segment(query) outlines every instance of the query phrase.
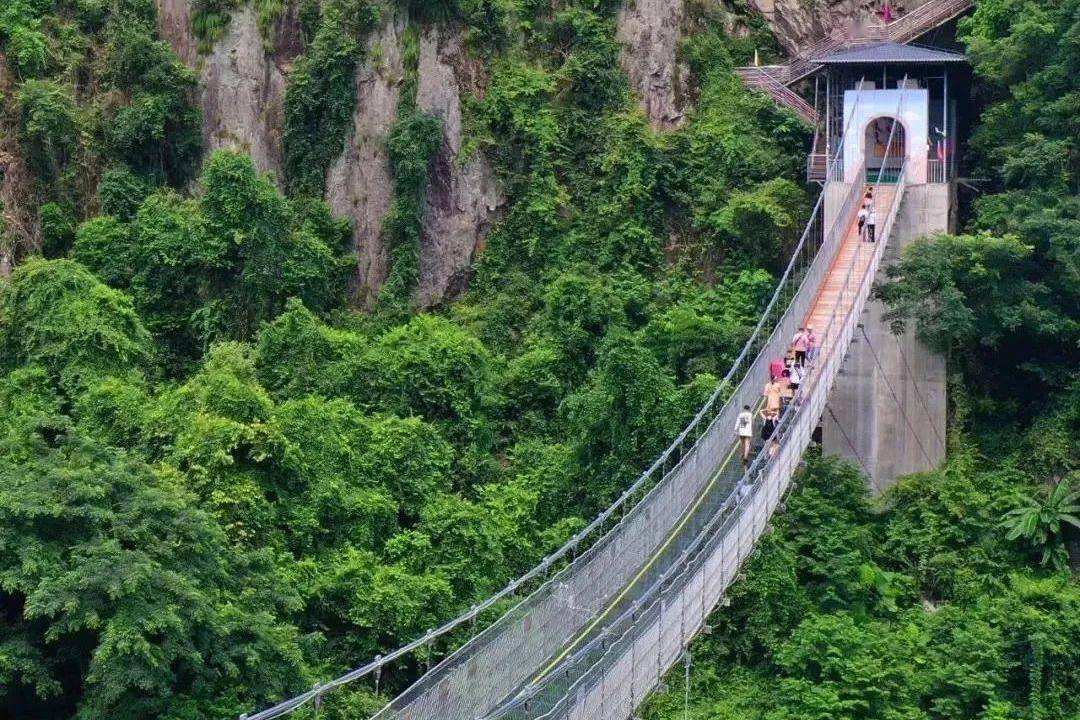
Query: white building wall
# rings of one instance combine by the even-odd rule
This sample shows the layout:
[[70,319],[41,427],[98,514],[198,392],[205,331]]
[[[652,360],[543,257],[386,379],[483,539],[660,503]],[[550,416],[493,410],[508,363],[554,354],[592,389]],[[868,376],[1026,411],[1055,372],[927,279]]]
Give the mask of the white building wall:
[[907,179],[909,184],[921,184],[927,181],[927,157],[928,141],[929,95],[927,89],[912,89],[866,90],[845,90],[844,97],[844,119],[845,137],[843,142],[844,154],[845,182],[863,182],[856,174],[866,154],[866,129],[872,121],[880,117],[899,118],[905,130]]

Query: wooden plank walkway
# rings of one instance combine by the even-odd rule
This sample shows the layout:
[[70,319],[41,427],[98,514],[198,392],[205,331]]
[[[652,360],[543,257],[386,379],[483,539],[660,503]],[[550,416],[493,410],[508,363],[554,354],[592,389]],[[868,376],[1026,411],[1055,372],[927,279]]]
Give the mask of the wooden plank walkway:
[[[803,326],[813,328],[818,337],[818,347],[826,347],[831,345],[854,301],[858,284],[870,263],[875,245],[860,240],[858,236],[857,221],[853,219],[844,237],[831,266],[820,288],[816,299],[805,319]],[[895,186],[879,185],[876,189],[874,201],[877,218],[877,231],[881,231],[896,191]],[[827,338],[826,333],[835,312],[837,316]],[[845,288],[845,282],[850,282],[849,286]]]

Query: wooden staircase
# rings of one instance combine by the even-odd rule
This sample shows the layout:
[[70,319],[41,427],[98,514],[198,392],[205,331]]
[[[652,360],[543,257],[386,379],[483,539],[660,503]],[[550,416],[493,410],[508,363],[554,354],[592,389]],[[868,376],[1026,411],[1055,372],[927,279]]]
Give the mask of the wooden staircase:
[[762,67],[752,67],[737,68],[736,72],[748,87],[766,92],[779,104],[791,109],[800,117],[812,126],[816,126],[818,122],[818,114],[815,108],[803,98],[783,83],[773,77]]

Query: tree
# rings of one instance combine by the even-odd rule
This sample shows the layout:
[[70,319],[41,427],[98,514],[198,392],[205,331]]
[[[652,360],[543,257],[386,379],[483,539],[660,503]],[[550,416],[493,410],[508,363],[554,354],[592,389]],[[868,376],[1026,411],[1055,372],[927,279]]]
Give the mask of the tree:
[[407,323],[388,331],[378,338],[367,353],[362,371],[369,374],[358,379],[354,391],[360,404],[404,416],[417,415],[443,428],[451,442],[460,447],[474,443],[485,449],[490,441],[491,429],[485,419],[494,400],[490,357],[487,350],[475,337],[447,320],[431,315],[418,315]]
[[678,429],[679,414],[672,377],[634,335],[622,329],[615,329],[606,336],[600,349],[596,367],[583,388],[565,399],[560,411],[564,426],[570,436],[584,480],[579,491],[579,507],[594,509],[610,501],[627,482],[658,455]]
[[[941,235],[920,239],[904,248],[900,263],[887,268],[887,280],[875,287],[875,294],[889,306],[884,318],[890,322],[894,332],[903,332],[910,322],[924,342],[962,364],[972,386],[982,391],[992,384],[1008,392],[1011,387],[1024,403],[1037,402],[1054,383],[1054,366],[1068,358],[1080,328],[1070,310],[1076,299],[1075,289],[1057,292],[1064,279],[1046,254],[1012,234],[997,236],[983,232],[970,235]],[[1031,379],[1035,384],[1015,382],[1018,372]]]
[[49,80],[28,80],[19,87],[18,97],[21,125],[21,138],[30,160],[40,177],[46,181],[56,181],[75,154],[78,118],[75,104],[69,92],[59,84]]
[[364,372],[364,354],[369,344],[365,337],[356,333],[331,327],[323,322],[298,299],[292,298],[286,304],[286,309],[272,321],[264,325],[259,334],[257,346],[257,364],[260,380],[267,389],[283,397],[297,397],[307,394],[338,396],[350,394],[350,380]]
[[[269,180],[258,175],[249,157],[220,150],[207,159],[200,181],[204,193],[197,199],[187,199],[172,190],[158,190],[143,199],[132,221],[92,219],[78,230],[74,252],[104,278],[129,291],[150,328],[166,340],[174,364],[184,366],[217,339],[250,339],[261,324],[279,315],[290,297],[298,297],[314,311],[328,310],[343,302],[348,259],[341,254],[348,235],[346,223],[333,219],[324,203],[310,200],[292,201],[282,197]],[[125,213],[126,198],[118,209]]]
[[265,553],[239,554],[226,542],[224,533],[185,488],[186,479],[172,468],[151,466],[130,452],[102,444],[73,425],[41,369],[26,368],[0,379],[0,471],[6,480],[0,491],[0,545],[10,549],[0,557],[0,601],[6,625],[0,654],[11,659],[0,672],[0,695],[15,714],[29,717],[59,715],[87,718],[189,717],[234,712],[303,687],[306,671],[295,631],[279,614],[295,605],[296,597],[274,580]]
[[141,322],[128,296],[104,285],[82,266],[70,260],[42,260],[32,259],[18,266],[9,282],[0,286],[0,366],[8,370],[31,364],[42,366],[69,388],[89,376],[124,373],[133,371],[150,372],[155,367],[151,336]]

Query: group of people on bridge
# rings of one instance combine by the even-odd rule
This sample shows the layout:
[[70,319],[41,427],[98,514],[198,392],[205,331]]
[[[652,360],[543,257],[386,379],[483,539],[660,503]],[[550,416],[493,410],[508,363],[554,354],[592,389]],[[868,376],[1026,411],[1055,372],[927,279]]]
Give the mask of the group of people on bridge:
[[[792,339],[785,357],[772,360],[769,366],[769,378],[764,387],[759,415],[762,421],[760,432],[762,443],[769,443],[770,457],[778,450],[779,446],[776,430],[783,413],[800,399],[800,390],[805,379],[809,363],[813,361],[818,351],[818,339],[812,327],[800,327]],[[748,464],[751,455],[754,433],[754,415],[750,405],[744,405],[742,412],[737,417],[735,431],[740,444],[741,457],[744,466]]]

